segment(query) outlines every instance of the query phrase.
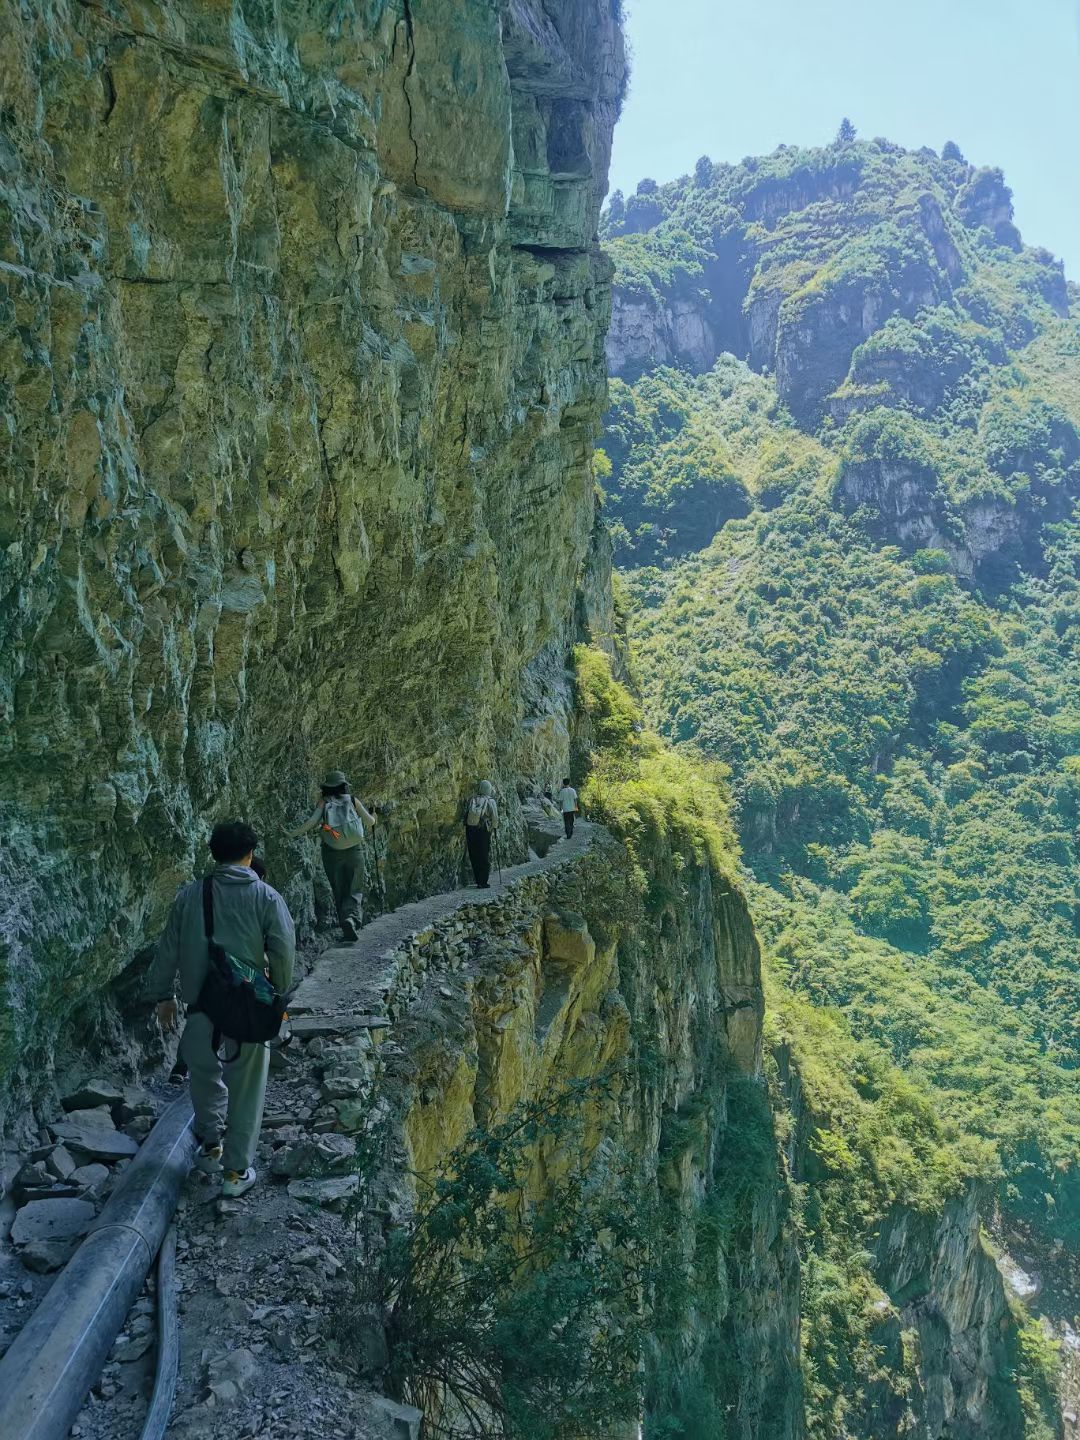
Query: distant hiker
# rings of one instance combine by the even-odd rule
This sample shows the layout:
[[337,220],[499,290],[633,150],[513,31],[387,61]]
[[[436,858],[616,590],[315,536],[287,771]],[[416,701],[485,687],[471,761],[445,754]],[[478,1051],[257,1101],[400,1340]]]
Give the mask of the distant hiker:
[[350,791],[349,783],[342,771],[330,771],[321,785],[322,797],[309,819],[288,837],[295,838],[320,827],[322,863],[332,892],[342,933],[347,940],[357,940],[362,919],[363,897],[361,886],[363,875],[363,842],[365,829],[374,830],[376,819]]
[[[209,844],[216,865],[209,875],[180,888],[146,980],[147,994],[156,1001],[158,1018],[164,1030],[176,1029],[175,979],[179,971],[181,995],[189,1011],[179,1051],[189,1070],[196,1136],[200,1144],[194,1165],[208,1175],[224,1171],[223,1196],[242,1196],[256,1181],[252,1164],[261,1125],[269,1061],[268,1043],[238,1043],[199,1007],[211,971],[210,938],[233,966],[252,974],[251,990],[256,993],[255,977],[269,975],[269,986],[283,997],[291,984],[295,952],[294,926],[283,898],[255,874],[250,865],[258,838],[250,824],[235,819],[215,825]],[[225,1049],[224,1065],[212,1042],[221,1036]]]
[[480,784],[478,793],[467,801],[465,819],[465,834],[467,851],[477,888],[489,888],[492,836],[498,825],[499,816],[491,782],[485,780]]
[[567,839],[571,838],[574,832],[575,817],[579,813],[577,792],[571,785],[569,777],[563,779],[558,798],[564,825],[565,835]]

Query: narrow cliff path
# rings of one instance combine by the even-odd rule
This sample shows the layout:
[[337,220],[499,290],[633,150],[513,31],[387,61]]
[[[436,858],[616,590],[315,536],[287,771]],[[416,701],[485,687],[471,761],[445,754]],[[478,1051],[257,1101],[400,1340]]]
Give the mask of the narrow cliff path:
[[[564,838],[561,821],[530,819],[530,840],[537,852],[542,847],[546,853],[512,867],[492,871],[490,889],[464,888],[432,895],[390,911],[364,925],[358,941],[329,948],[321,953],[312,971],[298,987],[289,1009],[298,1033],[308,1035],[333,1033],[333,1022],[368,1015],[382,1015],[393,970],[392,953],[412,936],[459,911],[496,904],[516,882],[563,864],[587,850],[598,828],[580,820],[571,839]],[[325,1017],[329,1024],[320,1029],[315,1017]]]
[[[192,1173],[177,1215],[181,1364],[169,1440],[284,1440],[317,1434],[321,1440],[408,1440],[417,1433],[418,1418],[377,1393],[344,1368],[333,1344],[352,1357],[371,1343],[369,1335],[339,1334],[330,1320],[336,1303],[349,1290],[347,1262],[358,1241],[344,1208],[357,1188],[353,1136],[362,1129],[372,1103],[362,1096],[403,1053],[394,1042],[394,1027],[421,994],[469,977],[472,967],[458,958],[479,917],[469,913],[513,901],[522,880],[561,868],[585,853],[601,829],[583,822],[567,842],[560,822],[529,816],[530,842],[542,856],[492,874],[491,890],[459,889],[428,897],[372,919],[355,942],[323,950],[290,1006],[295,1042],[274,1053],[258,1155],[259,1183],[240,1201],[220,1200],[220,1184]],[[139,1440],[155,1365],[151,1333],[152,1287],[148,1284],[71,1434],[84,1440]]]

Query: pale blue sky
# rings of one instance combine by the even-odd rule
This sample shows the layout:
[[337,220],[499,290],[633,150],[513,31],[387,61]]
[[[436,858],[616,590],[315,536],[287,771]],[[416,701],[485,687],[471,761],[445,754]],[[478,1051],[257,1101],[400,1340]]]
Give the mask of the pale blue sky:
[[662,182],[687,172],[701,153],[728,162],[771,151],[778,143],[813,144],[829,141],[846,113],[864,137],[882,136],[912,147],[955,139],[971,162],[1001,166],[1014,192],[1017,222],[1027,243],[1044,245],[1065,260],[1069,277],[1080,282],[1080,0],[734,0],[625,0],[633,59],[630,93],[615,138],[611,184],[629,193],[646,174]]

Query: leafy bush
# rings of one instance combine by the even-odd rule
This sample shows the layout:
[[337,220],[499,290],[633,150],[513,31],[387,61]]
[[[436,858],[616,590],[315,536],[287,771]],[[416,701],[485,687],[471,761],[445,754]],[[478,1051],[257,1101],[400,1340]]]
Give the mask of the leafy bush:
[[[663,291],[692,292],[700,279],[707,253],[684,231],[637,233],[632,227],[643,223],[642,204],[633,195],[626,205],[625,238],[612,240],[609,251],[615,262],[617,282],[626,295],[658,302]],[[646,203],[651,215],[657,203],[650,197]]]
[[539,1154],[581,1155],[582,1146],[574,1143],[584,1102],[595,1097],[595,1084],[580,1083],[518,1109],[492,1130],[476,1129],[449,1156],[443,1174],[423,1185],[419,1205],[406,1221],[392,1228],[381,1251],[354,1266],[350,1296],[337,1313],[337,1331],[346,1336],[373,1308],[387,1315],[388,1382],[394,1396],[425,1411],[425,1433],[450,1440],[513,1437],[517,1440],[569,1440],[636,1418],[640,1401],[640,1362],[650,1259],[648,1213],[635,1172],[602,1152],[588,1165],[560,1164],[539,1199],[530,1180]]
[[694,379],[676,370],[660,368],[631,386],[616,378],[611,383],[603,453],[612,466],[606,491],[606,517],[616,536],[616,555],[622,562],[646,565],[703,548],[728,521],[746,515],[754,501],[773,507],[789,495],[814,489],[830,471],[829,458],[820,446],[799,433],[777,399],[774,388],[729,357],[722,357],[707,375]]
[[738,851],[729,817],[726,767],[695,756],[674,751],[643,729],[637,704],[622,684],[613,678],[609,656],[594,648],[580,645],[574,651],[577,703],[589,722],[592,742],[589,774],[583,798],[591,814],[611,827],[640,862],[643,851],[659,849],[662,845],[685,851],[701,864],[710,864],[721,874],[732,874]]

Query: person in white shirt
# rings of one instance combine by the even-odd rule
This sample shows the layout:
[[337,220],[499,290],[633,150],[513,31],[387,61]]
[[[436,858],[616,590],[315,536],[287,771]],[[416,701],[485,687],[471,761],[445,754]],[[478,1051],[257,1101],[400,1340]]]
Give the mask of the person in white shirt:
[[558,798],[563,820],[565,833],[567,839],[571,838],[574,832],[575,817],[579,813],[577,792],[570,784],[569,777],[563,779]]

